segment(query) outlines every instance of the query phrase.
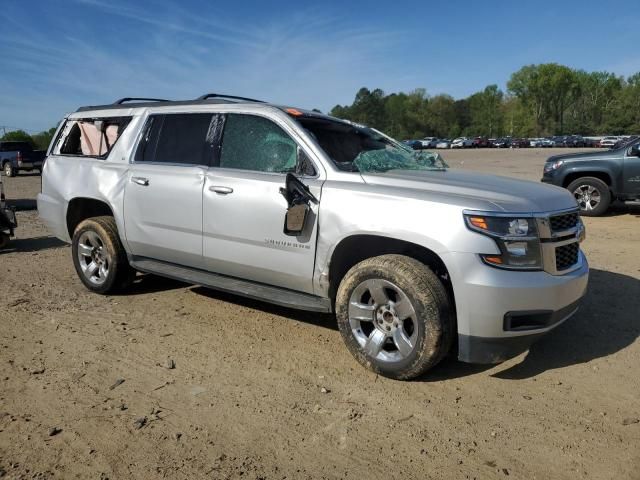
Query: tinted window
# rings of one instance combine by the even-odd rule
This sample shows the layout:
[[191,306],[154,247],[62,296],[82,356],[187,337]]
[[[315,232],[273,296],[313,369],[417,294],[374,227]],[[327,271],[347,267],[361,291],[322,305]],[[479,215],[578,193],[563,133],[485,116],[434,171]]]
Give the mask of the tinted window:
[[153,158],[150,158],[151,150],[146,148],[142,160],[167,163],[209,165],[212,157],[213,145],[212,141],[214,125],[212,121],[213,115],[208,113],[194,113],[192,114],[172,114],[164,115],[160,119],[152,117],[153,122],[150,140],[158,133]]
[[251,115],[229,114],[225,122],[222,146],[220,157],[220,167],[277,173],[294,172],[296,167],[297,145],[289,135],[273,122],[265,118]]

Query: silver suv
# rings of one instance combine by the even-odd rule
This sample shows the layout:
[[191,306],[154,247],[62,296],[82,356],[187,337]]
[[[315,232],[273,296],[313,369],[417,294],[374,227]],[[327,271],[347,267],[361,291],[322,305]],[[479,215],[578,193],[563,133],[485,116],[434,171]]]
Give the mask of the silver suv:
[[84,107],[64,119],[49,149],[38,204],[40,216],[57,237],[72,244],[73,261],[81,282],[92,291],[104,294],[127,287],[137,271],[165,276],[293,308],[335,313],[345,344],[361,364],[383,375],[401,380],[420,376],[453,350],[462,362],[497,363],[525,351],[532,342],[574,314],[587,286],[588,264],[578,245],[585,233],[572,195],[561,188],[513,179],[449,170],[438,154],[416,152],[376,130],[318,113],[237,97],[209,94],[191,102],[125,98],[111,105]]

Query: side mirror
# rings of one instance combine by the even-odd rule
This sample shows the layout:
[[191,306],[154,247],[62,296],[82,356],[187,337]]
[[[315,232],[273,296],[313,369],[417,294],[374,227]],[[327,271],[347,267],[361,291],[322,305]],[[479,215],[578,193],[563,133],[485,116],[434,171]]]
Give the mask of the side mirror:
[[630,148],[628,151],[628,156],[631,156],[640,157],[640,143],[638,143],[634,145],[630,147]]
[[286,177],[285,187],[280,188],[280,192],[287,201],[288,206],[285,218],[284,227],[283,231],[285,235],[293,236],[297,236],[303,233],[308,215],[310,210],[310,203],[318,204],[318,201],[308,188],[295,175],[288,173]]

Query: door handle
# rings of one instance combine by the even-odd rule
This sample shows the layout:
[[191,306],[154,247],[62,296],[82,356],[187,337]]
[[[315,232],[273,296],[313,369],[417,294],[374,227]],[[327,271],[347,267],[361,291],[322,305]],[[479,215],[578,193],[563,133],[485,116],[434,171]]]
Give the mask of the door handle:
[[210,185],[209,190],[216,193],[226,195],[232,193],[233,193],[233,188],[222,186],[211,186]]
[[131,181],[136,184],[143,186],[147,186],[149,185],[149,181],[147,178],[139,177],[131,177]]

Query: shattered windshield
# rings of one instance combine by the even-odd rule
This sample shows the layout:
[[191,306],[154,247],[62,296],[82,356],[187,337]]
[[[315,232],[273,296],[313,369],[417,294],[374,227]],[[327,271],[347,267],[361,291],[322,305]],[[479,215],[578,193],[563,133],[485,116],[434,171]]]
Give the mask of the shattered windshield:
[[353,172],[368,173],[382,173],[394,170],[422,170],[441,171],[449,167],[439,154],[431,152],[416,151],[374,129],[331,120],[325,118],[308,117],[297,119],[301,124],[315,139],[340,170]]

